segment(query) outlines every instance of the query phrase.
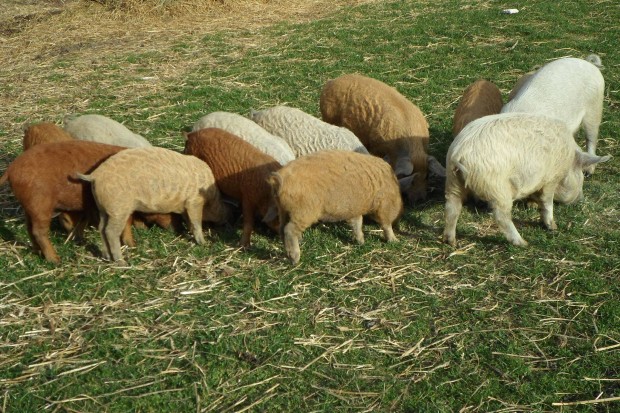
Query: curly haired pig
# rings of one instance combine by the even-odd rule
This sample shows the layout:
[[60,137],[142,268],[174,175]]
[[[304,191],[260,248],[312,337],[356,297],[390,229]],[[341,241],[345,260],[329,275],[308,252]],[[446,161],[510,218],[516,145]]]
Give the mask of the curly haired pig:
[[582,197],[583,169],[600,162],[607,161],[610,157],[599,157],[581,151],[575,142],[571,132],[562,121],[544,116],[522,113],[506,113],[483,117],[468,124],[452,142],[447,155],[447,168],[444,241],[454,246],[456,242],[456,224],[464,201],[470,193],[490,204],[495,220],[510,243],[519,246],[528,245],[520,235],[511,220],[511,208],[514,200],[528,197],[538,203],[543,224],[550,230],[558,229],[553,217],[553,205],[554,197],[565,203],[575,202]]
[[[271,208],[275,219],[275,206],[267,180],[269,175],[281,168],[280,162],[259,150],[239,137],[220,128],[205,128],[187,134],[184,153],[196,156],[206,162],[212,170],[217,186],[221,193],[239,201],[241,205],[243,218],[243,233],[240,244],[244,247],[249,247],[256,211],[265,219]],[[273,230],[277,230],[277,223],[267,217]]]
[[153,146],[146,139],[139,135],[134,133],[120,123],[105,116],[94,114],[89,114],[76,117],[66,117],[64,121],[64,129],[75,138],[80,140],[91,141],[126,147],[130,148],[137,147],[148,147]]
[[489,115],[500,113],[503,105],[501,92],[497,86],[488,80],[480,79],[468,86],[465,90],[455,111],[452,131],[453,137],[457,136],[464,126],[476,119]]
[[294,152],[283,139],[270,133],[253,121],[239,114],[217,111],[201,117],[193,126],[192,131],[196,131],[205,128],[220,128],[244,140],[265,153],[276,159],[282,166],[296,158]]
[[99,210],[100,218],[99,227],[102,238],[102,252],[105,259],[122,260],[119,237],[128,219],[134,211],[150,213],[187,213],[195,240],[201,245],[205,242],[202,230],[202,220],[223,223],[228,218],[228,209],[222,202],[220,194],[215,184],[213,175],[207,164],[194,156],[181,154],[171,150],[155,147],[147,148],[132,148],[124,150],[109,158],[89,175],[77,174],[80,179],[91,182],[93,194]]
[[[529,79],[536,71],[543,66],[537,65],[530,71],[522,75],[515,83],[515,84],[511,90],[507,99],[507,102],[511,101],[519,92],[523,87]],[[585,60],[600,69],[604,68],[603,67],[601,59],[598,55],[592,54],[587,56]]]
[[[23,149],[24,151],[35,145],[42,143],[46,143],[73,140],[73,137],[66,132],[61,128],[55,124],[50,122],[43,122],[30,125],[24,130],[23,145]],[[60,214],[60,224],[69,232],[71,232],[82,216],[81,212],[65,212]]]
[[273,134],[281,137],[288,143],[297,157],[323,150],[337,149],[354,151],[368,155],[368,151],[356,136],[348,129],[327,123],[299,109],[285,106],[277,106],[260,111],[252,111],[250,115],[252,120]]
[[436,159],[427,155],[429,137],[428,124],[420,109],[393,88],[378,80],[357,74],[348,74],[329,81],[324,85],[320,98],[320,108],[323,120],[329,123],[348,128],[358,137],[371,154],[386,158],[399,178],[415,174],[412,184],[405,192],[409,200],[413,202],[426,198],[428,171],[441,176],[445,176],[445,170]]
[[43,122],[30,125],[24,130],[23,147],[24,151],[35,145],[42,143],[57,142],[62,141],[73,140],[73,137],[61,128],[55,124],[50,122]]
[[318,221],[348,221],[352,228],[356,239],[359,243],[364,243],[364,236],[362,231],[363,215],[368,215],[380,225],[387,241],[396,241],[392,226],[398,219],[404,209],[397,180],[389,164],[379,158],[349,151],[335,150],[318,152],[298,158],[271,175],[268,180],[272,190],[278,209],[281,233],[287,254],[294,265],[300,261],[299,238],[304,230]]
[[[73,222],[79,222],[76,231],[80,233],[96,210],[95,203],[89,186],[78,180],[72,178],[75,172],[89,173],[103,161],[125,148],[92,142],[72,140],[68,141],[38,144],[19,155],[9,166],[0,180],[0,185],[8,181],[16,198],[21,205],[25,213],[28,234],[35,250],[42,252],[46,260],[56,263],[60,260],[48,237],[51,219],[58,212],[68,212],[72,214]],[[131,246],[133,242],[130,231],[123,234],[124,242]]]
[[[525,78],[514,97],[502,108],[501,113],[522,112],[548,116],[565,122],[571,133],[575,134],[580,127],[584,129],[587,141],[587,152],[594,156],[596,151],[599,128],[602,118],[604,90],[605,82],[599,68],[590,61],[600,64],[600,57],[597,61],[591,56],[586,60],[575,58],[561,58],[548,63]],[[596,165],[592,164],[585,170],[589,174],[594,171]]]

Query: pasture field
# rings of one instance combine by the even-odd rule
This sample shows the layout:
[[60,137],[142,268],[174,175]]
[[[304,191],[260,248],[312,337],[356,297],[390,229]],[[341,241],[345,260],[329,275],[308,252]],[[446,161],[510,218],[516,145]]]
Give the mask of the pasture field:
[[[512,212],[516,226],[530,245],[524,249],[508,245],[488,211],[472,204],[464,208],[457,227],[457,249],[443,244],[443,183],[434,181],[428,200],[405,209],[396,243],[386,245],[376,224],[365,223],[366,245],[356,245],[346,224],[317,224],[303,234],[301,264],[293,268],[286,259],[281,241],[265,227],[259,227],[250,250],[238,249],[241,224],[206,228],[207,245],[197,246],[190,237],[155,228],[134,230],[138,247],[123,250],[128,266],[113,265],[98,258],[100,237],[93,228],[82,245],[69,240],[56,223],[51,238],[64,262],[55,267],[32,253],[21,211],[7,186],[0,190],[0,412],[620,412],[620,143],[620,62],[618,54],[620,7],[616,0],[565,1],[413,0],[387,1],[224,1],[199,9],[129,11],[82,0],[38,2],[9,0],[0,20],[0,171],[21,152],[22,125],[40,121],[60,122],[67,113],[99,113],[114,118],[157,145],[180,151],[183,147],[182,133],[204,114],[218,110],[242,113],[284,103],[319,116],[319,93],[325,80],[356,71],[393,85],[425,112],[431,128],[430,152],[443,162],[451,137],[452,115],[462,91],[479,77],[494,81],[506,96],[519,76],[552,59],[600,54],[606,86],[598,153],[615,156],[585,181],[583,202],[555,207],[558,232],[546,232],[539,223],[538,211],[518,202]],[[500,11],[515,6],[520,13],[509,15]]]

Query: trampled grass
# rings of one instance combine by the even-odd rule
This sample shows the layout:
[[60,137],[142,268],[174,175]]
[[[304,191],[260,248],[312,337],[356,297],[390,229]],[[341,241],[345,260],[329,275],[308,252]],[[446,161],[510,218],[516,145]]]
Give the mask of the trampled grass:
[[[207,228],[207,246],[197,246],[189,237],[154,228],[135,231],[138,247],[124,250],[128,266],[105,263],[98,258],[99,236],[93,228],[82,245],[65,241],[66,235],[55,225],[51,238],[64,262],[55,268],[31,252],[21,212],[6,187],[0,191],[0,404],[3,412],[65,411],[88,412],[164,411],[231,412],[253,411],[546,412],[620,412],[620,225],[618,179],[619,80],[617,49],[620,9],[613,1],[570,2],[522,1],[517,15],[501,14],[512,2],[420,1],[346,3],[300,17],[287,8],[284,19],[274,19],[274,1],[251,6],[270,15],[268,24],[215,25],[200,21],[195,27],[152,24],[153,36],[118,28],[117,46],[93,25],[92,38],[59,37],[32,55],[14,50],[3,67],[0,93],[3,97],[0,167],[20,154],[21,124],[44,120],[60,122],[66,113],[101,113],[119,120],[156,144],[179,151],[184,146],[181,133],[201,116],[216,109],[241,113],[285,102],[318,116],[318,98],[323,82],[344,73],[359,72],[390,83],[421,108],[431,126],[431,153],[443,160],[450,141],[452,115],[463,89],[477,78],[487,78],[500,86],[505,96],[520,75],[552,59],[598,53],[603,59],[606,90],[598,153],[615,156],[585,182],[583,203],[555,207],[558,232],[546,232],[538,223],[538,212],[518,202],[512,215],[529,248],[508,246],[487,210],[471,205],[464,209],[457,228],[458,248],[442,244],[443,196],[440,182],[424,203],[406,208],[395,245],[384,243],[376,224],[365,224],[366,245],[357,246],[345,224],[319,224],[303,233],[301,265],[292,268],[286,260],[281,242],[267,228],[259,227],[250,250],[239,250],[240,225]],[[7,48],[42,29],[34,23],[6,40]],[[80,19],[70,24],[61,12],[48,18],[61,29],[83,27]],[[128,22],[115,14],[119,27]],[[94,16],[105,21],[105,10]]]

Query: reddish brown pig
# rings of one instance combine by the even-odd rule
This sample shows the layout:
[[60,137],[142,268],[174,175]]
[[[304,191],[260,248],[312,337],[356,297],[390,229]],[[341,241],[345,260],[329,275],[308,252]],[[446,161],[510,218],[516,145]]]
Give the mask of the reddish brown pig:
[[185,153],[193,155],[205,161],[210,167],[214,175],[217,186],[222,193],[236,200],[240,201],[243,215],[243,232],[240,245],[248,248],[254,225],[255,214],[258,213],[271,228],[277,231],[276,208],[267,179],[271,173],[277,171],[281,166],[277,160],[259,150],[241,138],[222,129],[216,128],[206,128],[188,134],[185,147]]
[[46,143],[73,140],[73,137],[56,124],[49,122],[42,122],[37,124],[33,124],[29,126],[24,130],[23,147],[24,151],[35,145],[42,143]]
[[[89,185],[75,178],[75,172],[89,173],[110,156],[124,149],[123,147],[84,141],[71,140],[67,141],[39,144],[24,152],[11,163],[0,179],[0,185],[8,181],[16,198],[24,209],[28,233],[35,250],[41,252],[47,261],[59,263],[60,259],[50,241],[48,234],[51,220],[55,213],[68,211],[85,215],[79,222],[84,226],[88,221],[85,216],[96,213],[97,209]],[[122,237],[127,245],[134,245],[129,226]]]
[[461,130],[470,122],[484,116],[497,114],[502,110],[503,102],[501,92],[495,84],[487,80],[480,79],[468,86],[465,90],[455,111],[452,131],[453,137],[456,137]]
[[[59,142],[62,141],[73,140],[73,137],[60,127],[53,123],[49,122],[42,122],[37,124],[33,124],[29,126],[24,130],[23,147],[24,151],[33,146],[43,143]],[[60,213],[59,220],[63,227],[69,232],[71,232],[79,221],[83,214],[76,212]],[[81,234],[75,234],[79,236]]]

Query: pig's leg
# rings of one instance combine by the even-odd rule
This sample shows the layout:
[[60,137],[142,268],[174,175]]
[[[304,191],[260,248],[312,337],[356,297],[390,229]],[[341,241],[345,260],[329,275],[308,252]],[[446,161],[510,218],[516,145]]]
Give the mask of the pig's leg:
[[493,214],[498,225],[508,241],[517,246],[526,246],[527,242],[521,237],[514,224],[511,217],[512,200],[508,199],[494,200],[491,203]]
[[458,191],[455,193],[446,193],[446,199],[444,215],[445,215],[445,225],[443,235],[443,241],[453,246],[456,246],[456,225],[461,212],[463,202],[466,196],[464,192]]
[[131,215],[128,219],[122,233],[121,238],[122,243],[128,246],[129,247],[135,247],[136,245],[135,240],[133,236],[132,230],[132,226],[134,222],[133,215]]
[[[586,144],[587,152],[592,155],[596,155],[596,151],[599,129],[602,117],[602,105],[596,105],[595,109],[589,108],[583,119],[582,124],[586,137]],[[589,176],[594,172],[596,164],[593,164],[584,169],[585,176]]]
[[546,227],[550,230],[556,230],[557,226],[554,220],[553,215],[553,201],[555,189],[555,186],[551,187],[544,187],[541,192],[538,196],[536,200],[539,206],[540,211],[541,215],[541,220]]
[[304,230],[308,225],[296,223],[292,220],[285,225],[283,230],[284,236],[284,241],[285,249],[292,263],[295,265],[299,262],[300,258],[300,254],[299,239]]
[[383,231],[385,240],[388,242],[397,241],[396,237],[393,230],[393,222],[397,221],[398,215],[394,209],[392,203],[389,203],[389,206],[386,208],[381,208],[371,216],[381,227]]
[[243,248],[248,248],[250,245],[250,241],[251,235],[253,231],[254,225],[254,205],[247,200],[243,200],[242,210],[243,218],[243,232],[240,244]]
[[392,242],[397,241],[397,239],[393,231],[392,225],[390,223],[386,223],[381,225],[382,228],[384,233],[385,240],[388,242]]
[[101,236],[102,242],[101,250],[102,256],[105,260],[110,260],[111,255],[110,254],[110,247],[105,230],[107,225],[108,218],[105,212],[101,211],[100,216],[98,228]]
[[351,227],[353,231],[354,236],[356,240],[359,244],[364,244],[364,235],[362,229],[363,220],[363,216],[359,216],[348,220],[348,222]]
[[32,223],[28,215],[29,214],[25,214],[25,219],[27,230],[28,235],[31,241],[33,250],[36,253],[40,253],[41,249],[32,232]]
[[[89,219],[87,213],[71,212],[63,215],[67,216],[63,219],[66,219],[66,225],[69,226],[69,221],[72,221],[74,226],[73,233],[76,240],[81,241],[84,239],[84,231],[86,227],[89,223]],[[61,215],[61,221],[63,218]]]
[[51,213],[44,213],[40,211],[26,211],[27,223],[27,228],[35,250],[40,250],[47,261],[59,264],[60,260],[54,248],[49,239],[49,230],[51,219]]
[[111,258],[114,261],[118,261],[122,260],[121,247],[121,236],[127,223],[130,213],[120,213],[113,215],[108,215],[107,224],[104,231],[109,247]]
[[204,201],[203,197],[200,197],[192,201],[189,201],[186,205],[186,212],[192,231],[193,236],[198,244],[201,245],[205,243],[205,240],[202,228],[202,220]]

